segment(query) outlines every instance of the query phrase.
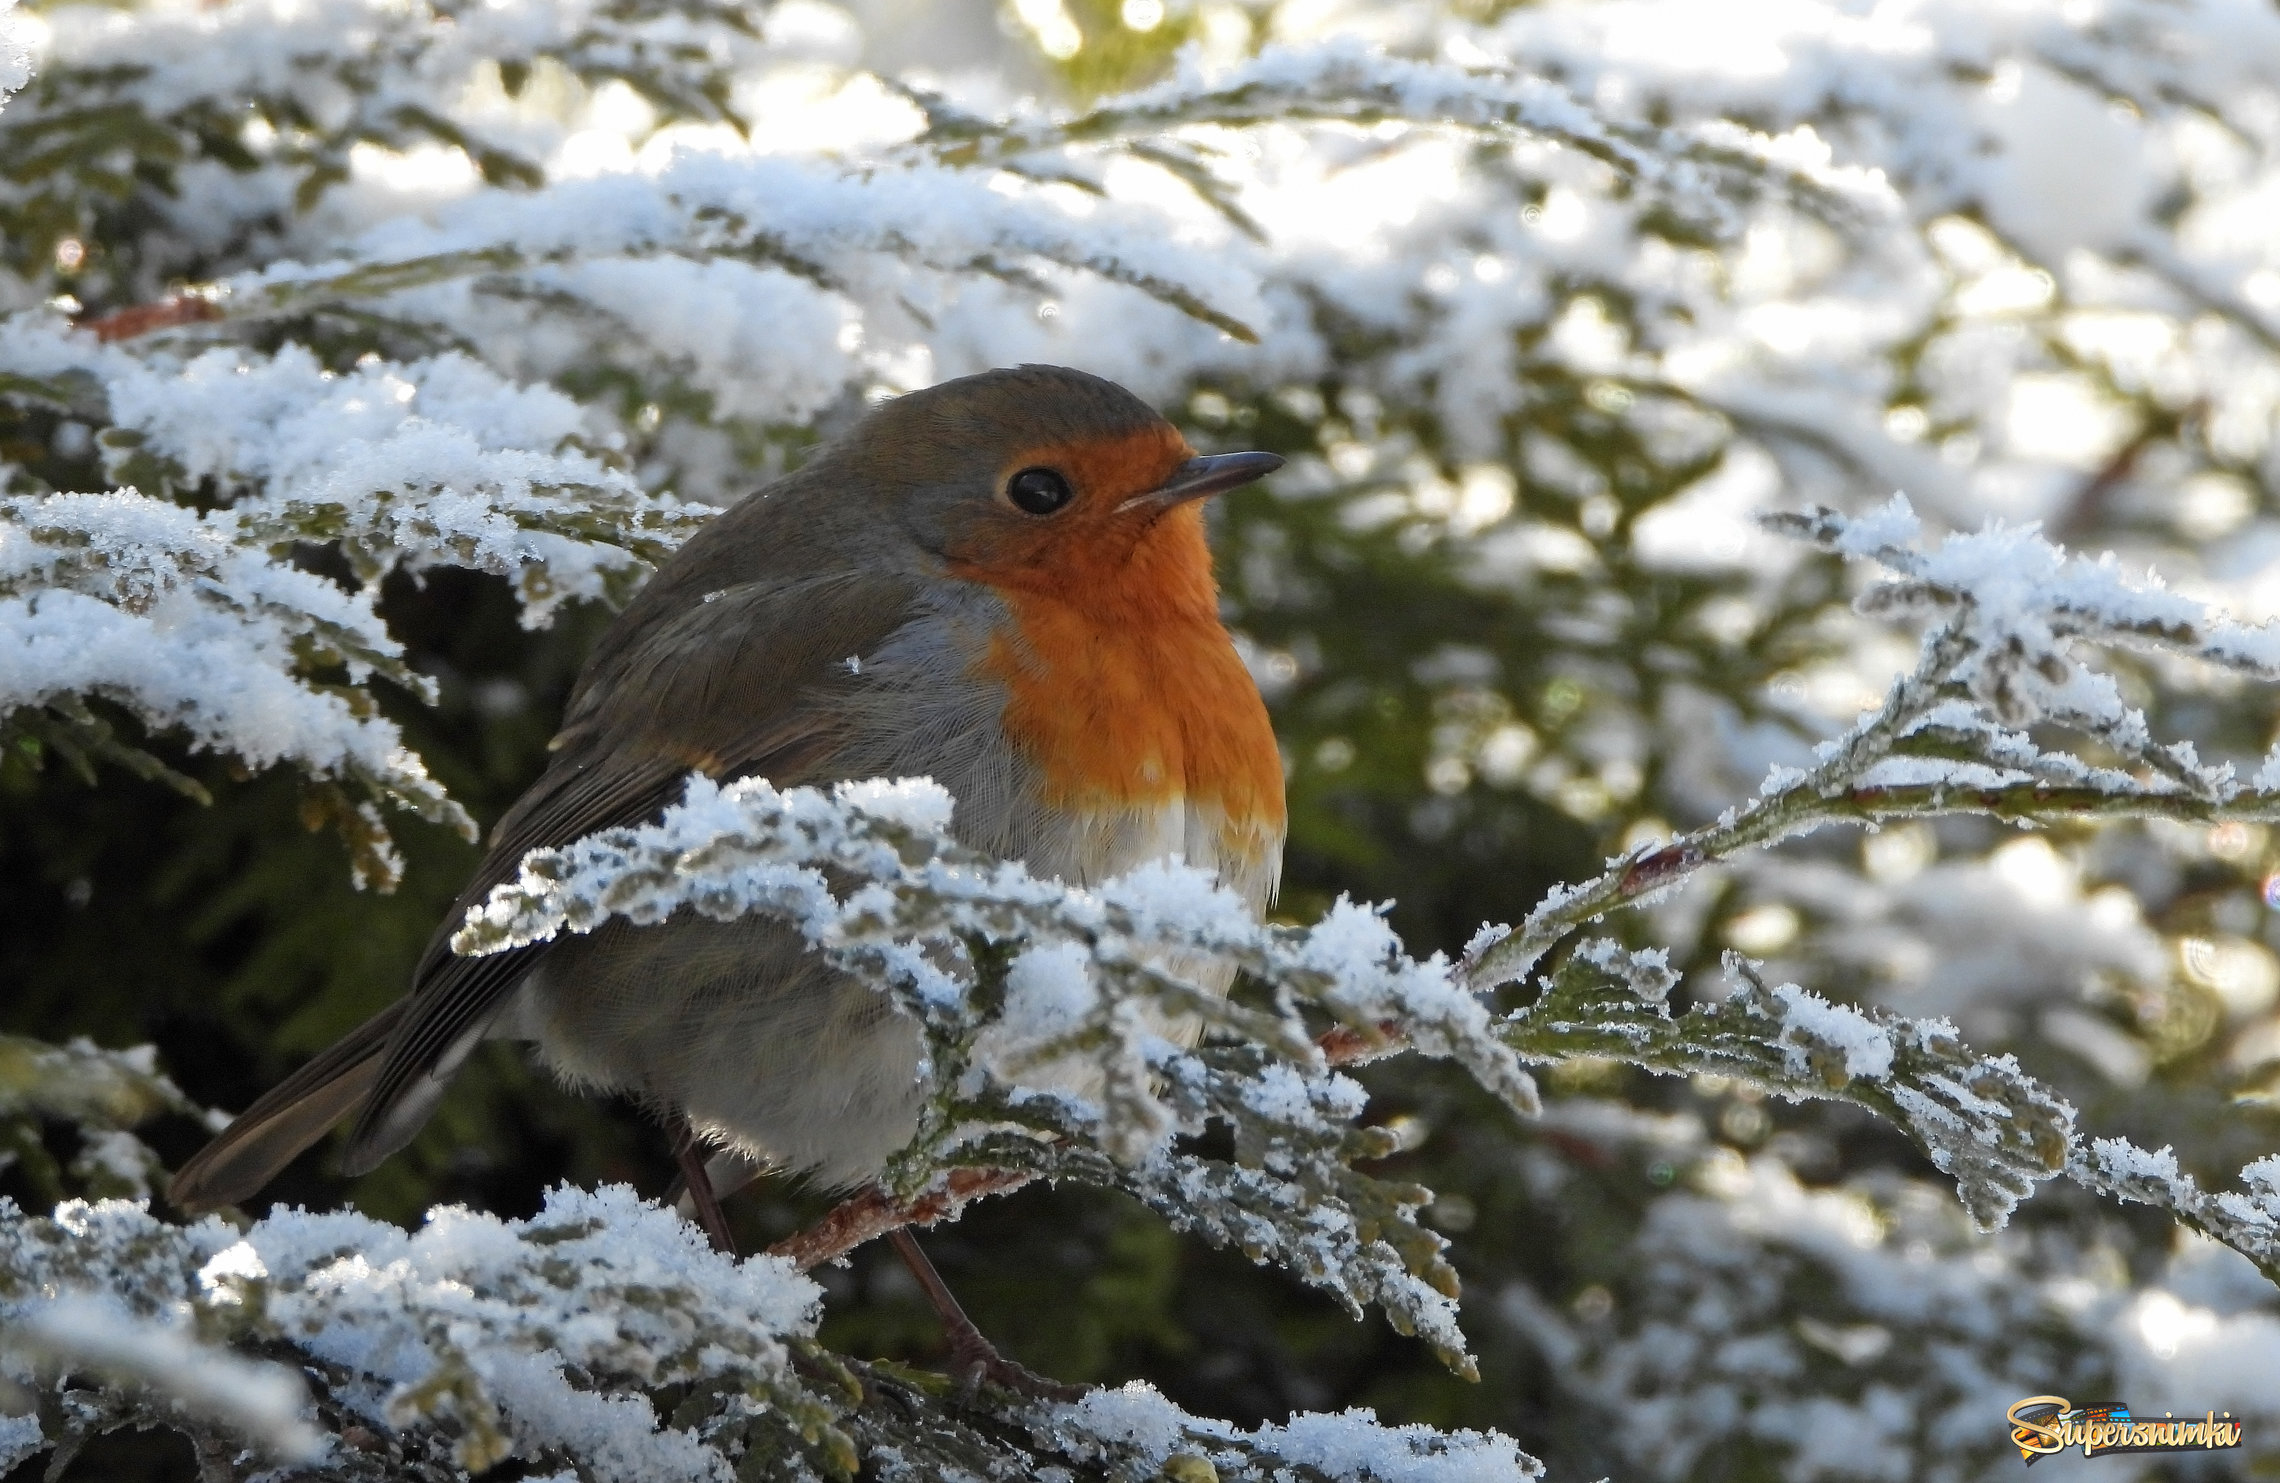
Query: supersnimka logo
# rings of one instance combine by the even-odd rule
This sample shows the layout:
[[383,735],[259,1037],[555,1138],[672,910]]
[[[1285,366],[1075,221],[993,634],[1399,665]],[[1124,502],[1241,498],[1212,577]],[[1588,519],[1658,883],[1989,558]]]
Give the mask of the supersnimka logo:
[[2206,1451],[2239,1446],[2244,1424],[2227,1412],[2207,1412],[2199,1417],[2179,1417],[2167,1412],[2158,1418],[2135,1416],[2126,1405],[2115,1403],[2075,1406],[2062,1396],[2034,1396],[2020,1400],[2009,1408],[2010,1439],[2028,1465],[2078,1446],[2085,1456],[2151,1452]]

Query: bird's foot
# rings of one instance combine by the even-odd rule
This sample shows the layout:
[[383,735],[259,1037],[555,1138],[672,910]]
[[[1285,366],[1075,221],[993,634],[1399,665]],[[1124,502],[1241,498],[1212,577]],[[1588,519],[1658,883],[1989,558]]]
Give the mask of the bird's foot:
[[1069,1386],[1039,1375],[1004,1357],[966,1314],[906,1226],[890,1231],[889,1239],[936,1310],[951,1352],[950,1373],[963,1399],[970,1401],[984,1381],[1032,1398],[1071,1402],[1083,1396],[1082,1388]]
[[1042,1376],[1001,1354],[978,1329],[969,1324],[962,1330],[947,1333],[951,1350],[949,1374],[957,1384],[961,1399],[971,1401],[985,1382],[1034,1399],[1073,1402],[1085,1395],[1084,1387],[1070,1385]]

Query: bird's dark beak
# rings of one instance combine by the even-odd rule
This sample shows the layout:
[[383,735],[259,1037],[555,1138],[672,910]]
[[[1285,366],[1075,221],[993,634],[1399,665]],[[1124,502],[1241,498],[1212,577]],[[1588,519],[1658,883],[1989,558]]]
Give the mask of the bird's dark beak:
[[1285,461],[1281,456],[1264,452],[1238,452],[1195,457],[1179,465],[1167,481],[1155,489],[1128,498],[1118,507],[1122,510],[1145,508],[1161,512],[1196,499],[1214,495],[1252,482],[1281,468]]

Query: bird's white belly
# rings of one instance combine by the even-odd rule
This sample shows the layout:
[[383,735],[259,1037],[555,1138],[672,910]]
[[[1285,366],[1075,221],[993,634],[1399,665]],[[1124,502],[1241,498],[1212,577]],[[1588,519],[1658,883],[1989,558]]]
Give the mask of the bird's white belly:
[[[1063,862],[1062,878],[1097,884],[1154,861],[1176,857],[1217,874],[1222,883],[1245,898],[1254,915],[1262,914],[1279,873],[1281,837],[1228,829],[1225,814],[1214,805],[1192,806],[1176,797],[1155,808],[1096,814],[1071,835],[1091,848],[1090,858]],[[1073,952],[1045,948],[1016,964],[1009,987],[1007,1021],[982,1036],[976,1055],[1000,1080],[1098,1102],[1104,1087],[1104,1072],[1096,1054],[1065,1054],[1038,1062],[1034,1054],[1041,1044],[1077,1028],[1069,1012],[1099,1004],[1097,996],[1109,989],[1099,968],[1082,963]],[[1204,953],[1159,945],[1142,951],[1143,962],[1213,996],[1225,996],[1237,971],[1224,961]],[[1170,1010],[1154,997],[1134,997],[1133,1011],[1138,1031],[1182,1047],[1195,1044],[1203,1023],[1194,1013]]]

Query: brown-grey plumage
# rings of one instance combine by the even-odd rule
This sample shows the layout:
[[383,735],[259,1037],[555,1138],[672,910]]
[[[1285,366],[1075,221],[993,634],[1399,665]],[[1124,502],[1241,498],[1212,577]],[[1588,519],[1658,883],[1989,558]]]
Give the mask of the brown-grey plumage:
[[[956,830],[966,843],[1078,881],[1164,853],[1161,821],[1072,832],[1001,727],[1007,695],[982,669],[1009,612],[999,590],[952,573],[956,552],[1027,519],[1004,504],[1007,457],[1021,449],[1173,435],[1149,407],[1111,383],[1061,368],[1027,367],[967,378],[887,402],[804,467],[733,506],[690,540],[637,596],[600,640],[575,686],[548,769],[494,827],[485,859],[422,955],[410,994],[257,1102],[174,1179],[173,1199],[191,1209],[245,1199],[350,1110],[357,1118],[342,1163],[352,1174],[371,1168],[415,1134],[466,1054],[485,1037],[528,1039],[566,1080],[650,1099],[731,1146],[842,1186],[868,1177],[909,1134],[919,1097],[917,1035],[880,995],[822,965],[787,927],[761,918],[719,924],[683,915],[652,928],[624,924],[480,959],[454,957],[447,943],[467,909],[515,874],[526,852],[658,816],[694,769],[722,779],[759,774],[784,787],[873,776],[931,775],[957,798]],[[1175,818],[1171,842],[1206,860],[1215,846]],[[1258,900],[1272,887],[1272,865],[1240,883]],[[1220,485],[1257,474],[1223,465]]]

